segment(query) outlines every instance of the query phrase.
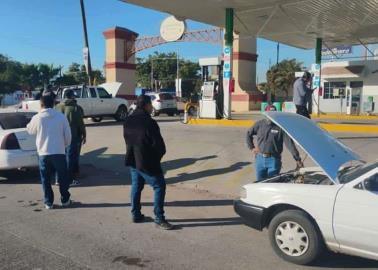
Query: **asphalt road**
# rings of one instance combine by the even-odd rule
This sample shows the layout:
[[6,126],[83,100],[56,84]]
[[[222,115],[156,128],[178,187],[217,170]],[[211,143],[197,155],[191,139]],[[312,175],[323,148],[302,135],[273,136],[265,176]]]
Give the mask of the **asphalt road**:
[[[123,166],[124,145],[121,125],[111,122],[88,125],[88,143],[83,150],[83,174],[82,185],[71,189],[74,205],[68,209],[44,210],[41,198],[41,190],[37,172],[4,172],[0,181],[0,269],[181,269],[341,269],[378,269],[378,262],[347,256],[327,253],[312,266],[297,266],[284,262],[275,256],[269,245],[266,231],[261,233],[244,226],[232,209],[232,202],[237,196],[240,185],[253,181],[253,161],[245,147],[244,138],[246,129],[215,127],[186,126],[179,123],[176,118],[158,118],[167,145],[168,153],[163,162],[168,184],[166,206],[167,218],[178,227],[173,231],[162,231],[154,227],[152,219],[142,224],[131,224],[129,215],[130,207],[129,202],[130,182],[127,171]],[[338,134],[344,142],[370,161],[375,160],[378,146],[378,138],[343,134]],[[146,186],[143,196],[143,213],[152,218],[152,191]],[[284,158],[284,170],[290,169],[295,164],[285,151]],[[312,165],[308,158],[305,163]]]

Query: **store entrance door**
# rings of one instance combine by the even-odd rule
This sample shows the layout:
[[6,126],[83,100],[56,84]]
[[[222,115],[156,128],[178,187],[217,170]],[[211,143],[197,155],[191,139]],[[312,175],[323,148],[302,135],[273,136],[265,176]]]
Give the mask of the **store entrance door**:
[[362,88],[348,88],[347,91],[347,114],[350,115],[359,115],[361,111],[361,104],[362,92]]

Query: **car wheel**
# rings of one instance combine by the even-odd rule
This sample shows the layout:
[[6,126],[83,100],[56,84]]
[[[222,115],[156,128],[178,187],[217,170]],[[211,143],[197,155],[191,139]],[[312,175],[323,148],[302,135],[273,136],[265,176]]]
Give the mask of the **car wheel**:
[[166,114],[171,117],[175,116],[175,112],[171,112],[169,113]]
[[195,108],[192,106],[188,109],[188,115],[191,116],[195,116],[196,112]]
[[151,114],[152,117],[159,116],[159,112],[154,109],[153,110]]
[[271,244],[276,254],[285,260],[293,263],[303,265],[308,264],[316,259],[320,254],[323,248],[322,243],[323,243],[321,235],[317,227],[307,214],[299,210],[287,210],[276,215],[269,224],[269,236]]
[[98,123],[102,121],[104,119],[101,117],[92,117],[91,120],[96,123]]
[[117,111],[115,117],[116,121],[121,122],[121,121],[125,121],[128,115],[128,112],[126,107],[124,106],[120,106]]

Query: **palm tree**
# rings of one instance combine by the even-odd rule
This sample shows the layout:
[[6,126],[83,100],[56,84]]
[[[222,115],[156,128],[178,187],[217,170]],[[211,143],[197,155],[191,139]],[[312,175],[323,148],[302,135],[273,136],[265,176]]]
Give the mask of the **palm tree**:
[[38,67],[39,74],[42,85],[44,85],[44,86],[49,84],[51,80],[52,79],[58,75],[60,71],[60,68],[56,68],[52,65],[43,64],[39,64]]

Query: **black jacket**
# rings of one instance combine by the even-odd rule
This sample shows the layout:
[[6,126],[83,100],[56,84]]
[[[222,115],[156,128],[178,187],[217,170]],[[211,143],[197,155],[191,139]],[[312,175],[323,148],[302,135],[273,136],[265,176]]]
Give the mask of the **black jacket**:
[[165,144],[160,132],[159,126],[155,120],[153,120],[149,114],[143,110],[137,109],[134,113],[127,118],[124,124],[124,137],[126,144],[127,150],[126,154],[125,165],[139,170],[150,175],[157,175],[162,174],[161,161],[162,158],[166,152]]

